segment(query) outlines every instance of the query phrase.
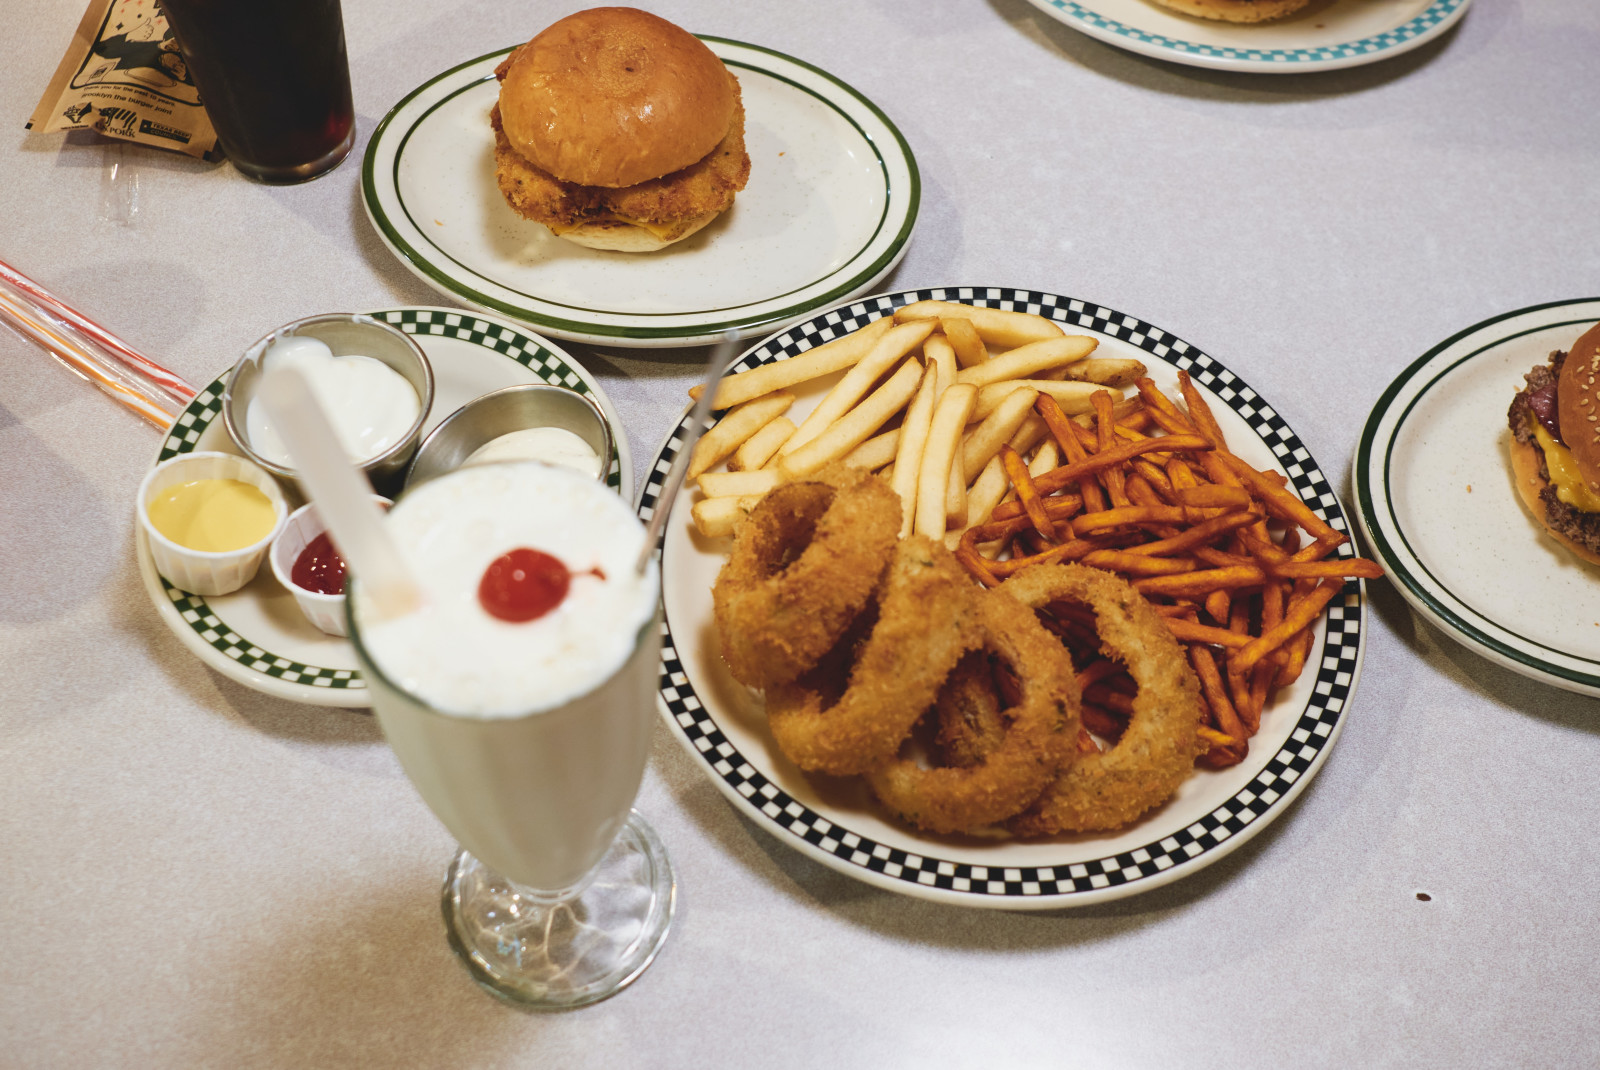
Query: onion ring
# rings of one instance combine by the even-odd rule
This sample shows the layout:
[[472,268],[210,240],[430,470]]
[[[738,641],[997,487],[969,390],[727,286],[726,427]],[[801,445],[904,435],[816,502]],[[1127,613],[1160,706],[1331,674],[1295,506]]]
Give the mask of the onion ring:
[[895,549],[900,521],[899,498],[887,484],[865,471],[836,465],[805,481],[780,486],[767,494],[736,530],[732,550],[713,587],[714,618],[723,656],[734,678],[751,687],[767,688],[794,681],[834,646],[872,596]]
[[[812,679],[768,688],[766,699],[769,727],[780,749],[803,770],[841,776],[865,773],[892,759],[915,724],[935,702],[942,684],[970,645],[977,593],[960,565],[942,545],[916,535],[898,543],[887,573],[878,605],[878,619],[860,648],[846,686],[836,700]],[[896,505],[890,539],[898,532],[900,516]]]
[[1171,797],[1192,771],[1196,756],[1205,748],[1196,735],[1201,716],[1199,682],[1161,616],[1123,580],[1100,570],[1074,565],[1047,565],[1024,568],[995,590],[1035,610],[1059,599],[1082,602],[1094,609],[1103,650],[1125,663],[1138,687],[1130,721],[1120,740],[1104,753],[1083,755],[1062,771],[1036,802],[1006,825],[1021,837],[1111,830],[1124,826]]
[[1002,703],[993,674],[995,667],[987,650],[973,650],[964,656],[941,689],[934,711],[936,733],[932,746],[940,765],[961,768],[977,765],[1002,742],[1006,726]]
[[[910,757],[896,757],[866,777],[881,803],[912,825],[936,833],[962,832],[993,825],[1026,809],[1058,778],[1063,762],[1070,761],[1076,750],[1080,695],[1071,661],[1064,648],[1038,622],[1033,613],[1020,613],[1012,602],[987,593],[979,598],[973,640],[1015,669],[1021,685],[1021,702],[1004,715],[1010,722],[996,742],[990,724],[982,734],[982,759],[966,767],[926,768]],[[974,689],[970,676],[957,685],[970,696]],[[987,711],[980,699],[979,713]]]

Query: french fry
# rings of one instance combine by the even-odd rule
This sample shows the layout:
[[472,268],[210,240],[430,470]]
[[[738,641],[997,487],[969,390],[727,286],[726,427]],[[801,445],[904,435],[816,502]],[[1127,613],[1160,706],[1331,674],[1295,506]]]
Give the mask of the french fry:
[[772,469],[759,469],[752,471],[726,472],[706,472],[699,479],[699,488],[707,498],[762,496],[782,483],[781,473]]
[[952,461],[946,493],[946,531],[953,529],[960,530],[966,526],[968,513],[967,494],[967,484],[961,456],[959,448]]
[[1040,443],[1029,461],[1028,467],[1029,475],[1035,477],[1057,467],[1060,462],[1058,445],[1052,438]]
[[864,442],[905,406],[917,389],[923,375],[923,368],[916,360],[908,360],[880,387],[855,407],[801,448],[787,455],[780,455],[779,470],[787,480],[797,480],[809,475],[834,460],[839,459]]
[[963,368],[982,363],[991,358],[982,338],[969,319],[957,317],[941,318],[941,328],[954,350],[959,366]]
[[1092,394],[1108,389],[1093,383],[1070,381],[1059,382],[1040,378],[1007,380],[982,386],[974,410],[974,419],[985,419],[1015,392],[1028,390],[1052,396],[1065,413],[1074,414],[1092,412]]
[[968,491],[968,528],[987,522],[994,508],[1005,495],[1008,485],[1002,463],[997,456],[988,461]]
[[1057,538],[1055,525],[1049,516],[1021,457],[1008,446],[1002,446],[999,456],[1006,473],[1016,491],[1021,505],[1036,531],[1047,540],[1054,542]]
[[925,340],[935,324],[927,322],[893,326],[879,338],[870,351],[854,365],[801,423],[794,434],[779,451],[780,458],[794,453],[839,421],[844,414],[856,406],[878,380]]
[[928,300],[913,303],[896,310],[895,317],[897,322],[931,318],[967,319],[986,344],[1005,348],[1014,348],[1045,339],[1061,336],[1064,332],[1059,325],[1044,317],[1030,313],[1002,310],[950,302]]
[[902,509],[901,538],[907,537],[914,531],[919,474],[937,399],[937,383],[934,375],[926,373],[902,422],[891,485],[900,497]]
[[980,471],[1018,431],[1031,412],[1037,392],[1027,388],[1011,392],[974,430],[968,434],[962,446],[961,455],[964,471],[971,474]]
[[1222,453],[1217,456],[1247,486],[1260,498],[1270,513],[1300,526],[1318,542],[1326,541],[1336,546],[1348,540],[1319,517],[1289,490],[1231,453]]
[[946,530],[946,500],[951,468],[960,444],[960,435],[976,398],[977,388],[958,383],[948,388],[936,405],[921,463],[918,470],[917,499],[914,527],[915,533],[942,540]]
[[1035,373],[1083,360],[1097,347],[1097,341],[1085,336],[1062,336],[1029,343],[982,363],[960,370],[957,382],[979,387],[1006,380],[1027,378]]
[[923,342],[923,353],[927,363],[936,373],[937,395],[942,396],[944,390],[954,383],[959,370],[955,352],[945,335],[934,333]]
[[1383,576],[1383,569],[1375,562],[1361,558],[1335,559],[1312,562],[1298,562],[1292,561],[1267,566],[1273,575],[1289,579],[1326,578],[1355,578],[1374,579]]
[[[1097,473],[1107,468],[1127,462],[1133,458],[1159,449],[1168,452],[1196,452],[1209,450],[1209,442],[1197,435],[1170,435],[1162,437],[1124,443],[1110,449],[1057,469],[1042,476],[1038,481],[1040,493],[1051,494],[1089,474]],[[1061,443],[1065,451],[1067,444]]]
[[1091,357],[1059,368],[1067,379],[1121,388],[1133,386],[1136,381],[1147,376],[1148,369],[1141,361],[1131,358],[1109,357]]
[[[1090,397],[1096,416],[1096,452],[1104,452],[1117,443],[1118,437],[1115,431],[1115,419],[1113,413],[1113,400],[1108,391],[1098,390]],[[1119,465],[1106,470],[1102,480],[1110,505],[1114,508],[1130,504],[1126,492],[1125,475]]]
[[1265,632],[1230,658],[1230,671],[1242,674],[1251,670],[1254,665],[1303,629],[1309,628],[1321,613],[1326,604],[1341,592],[1343,584],[1341,580],[1329,580],[1322,583],[1305,597],[1292,601],[1286,611],[1282,622]]
[[743,443],[728,460],[729,471],[756,470],[762,468],[776,453],[781,446],[796,431],[796,425],[786,416],[779,416],[763,427]]
[[703,434],[692,452],[686,478],[691,481],[697,480],[700,474],[727,458],[741,445],[765,426],[788,410],[794,401],[794,395],[786,391],[777,391],[745,403],[729,411],[718,423]]
[[1195,564],[1192,559],[1129,554],[1122,550],[1103,549],[1093,551],[1081,559],[1083,564],[1131,576],[1148,575],[1169,575],[1195,571]]
[[1008,444],[1021,454],[1026,455],[1050,436],[1042,418],[1035,413],[1026,417]]
[[1167,617],[1167,623],[1175,638],[1185,642],[1219,646],[1229,649],[1241,649],[1253,639],[1250,635],[1234,632],[1228,629],[1204,625],[1181,618]]
[[[885,316],[856,331],[832,340],[794,357],[724,377],[719,383],[713,401],[714,409],[723,410],[772,392],[850,367],[865,356],[880,337],[893,326],[892,318]],[[703,388],[698,384],[688,392],[697,401]]]
[[896,428],[869,439],[853,450],[842,459],[847,466],[876,470],[883,468],[895,459],[902,429]]
[[1133,581],[1133,586],[1145,595],[1194,598],[1216,590],[1260,585],[1266,578],[1262,570],[1253,566],[1192,571],[1176,575],[1145,578]]
[[758,496],[746,497],[732,497],[708,498],[695,502],[691,509],[691,519],[701,535],[714,538],[731,535],[739,523],[762,499]]
[[[1035,403],[1035,410],[1041,418],[1069,464],[1081,464],[1087,461],[1088,455],[1076,426],[1069,421],[1054,398],[1048,395],[1041,395]],[[1103,489],[1097,477],[1087,476],[1077,480],[1078,488],[1087,512],[1098,512],[1104,509]]]

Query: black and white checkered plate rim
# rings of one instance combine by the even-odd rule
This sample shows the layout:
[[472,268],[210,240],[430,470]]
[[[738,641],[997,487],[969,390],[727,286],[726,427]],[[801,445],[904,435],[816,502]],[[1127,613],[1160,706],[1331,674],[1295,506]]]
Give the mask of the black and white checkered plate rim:
[[[1340,730],[1344,710],[1357,680],[1364,637],[1365,584],[1351,580],[1328,610],[1324,644],[1311,697],[1285,741],[1237,794],[1179,831],[1131,850],[1092,860],[1033,867],[991,867],[939,858],[935,852],[915,853],[861,836],[801,804],[740,754],[697,695],[676,649],[670,621],[664,621],[660,689],[663,710],[675,733],[729,797],[775,834],[826,864],[870,883],[920,897],[1009,909],[1044,909],[1084,904],[1153,888],[1195,871],[1239,846],[1286,807],[1320,767]],[[1071,329],[1110,337],[1139,348],[1176,369],[1185,370],[1243,418],[1280,461],[1305,504],[1337,530],[1348,531],[1342,506],[1307,450],[1283,420],[1249,386],[1209,355],[1158,327],[1091,302],[1042,292],[996,287],[962,287],[906,291],[856,300],[771,336],[750,350],[729,371],[741,371],[798,355],[918,300],[939,300],[1043,315]],[[687,411],[659,452],[641,493],[640,516],[648,520],[691,417]],[[1339,555],[1354,556],[1354,544],[1345,544]]]

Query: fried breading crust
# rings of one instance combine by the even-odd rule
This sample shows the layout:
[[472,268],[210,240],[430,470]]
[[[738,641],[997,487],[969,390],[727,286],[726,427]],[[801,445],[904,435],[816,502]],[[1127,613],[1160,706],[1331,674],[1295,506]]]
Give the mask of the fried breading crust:
[[498,104],[490,111],[496,139],[496,171],[499,187],[510,206],[522,216],[552,227],[570,227],[615,216],[661,224],[692,221],[705,214],[726,210],[749,180],[750,160],[744,145],[744,112],[736,81],[734,117],[726,136],[707,157],[677,172],[631,186],[614,189],[563,182],[528,161],[514,150],[503,130]]

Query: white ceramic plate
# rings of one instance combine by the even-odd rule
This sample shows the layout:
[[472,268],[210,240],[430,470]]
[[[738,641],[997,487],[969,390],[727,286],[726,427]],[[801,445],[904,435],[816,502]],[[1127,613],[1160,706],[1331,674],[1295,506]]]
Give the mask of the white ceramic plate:
[[657,253],[642,255],[589,250],[555,238],[546,228],[513,214],[497,189],[489,113],[499,93],[493,71],[510,49],[488,54],[437,76],[405,97],[378,126],[367,149],[363,173],[364,203],[374,227],[391,251],[426,282],[454,299],[525,322],[555,337],[615,346],[690,345],[713,341],[729,328],[751,335],[795,321],[813,310],[870,290],[902,258],[917,217],[921,182],[908,144],[882,112],[848,85],[805,62],[756,46],[706,36],[703,40],[740,78],[752,175],[731,209],[699,234]]
[[[699,538],[688,519],[694,493],[680,495],[661,544],[665,621],[660,697],[673,732],[735,806],[786,844],[843,873],[893,892],[966,905],[1006,909],[1054,909],[1127,896],[1180,878],[1221,857],[1280,815],[1320,767],[1338,735],[1360,668],[1366,616],[1364,585],[1352,580],[1317,629],[1317,644],[1300,680],[1268,706],[1245,763],[1220,772],[1196,771],[1169,803],[1118,834],[1017,842],[918,834],[884,819],[860,783],[810,781],[778,751],[766,728],[760,699],[726,674],[712,622],[710,590],[728,550],[728,540]],[[1231,445],[1251,463],[1285,471],[1302,498],[1335,528],[1346,528],[1341,507],[1325,478],[1293,432],[1246,384],[1202,351],[1153,326],[1094,304],[1037,292],[995,288],[955,288],[880,295],[834,310],[765,340],[734,366],[740,370],[795,355],[916,300],[937,299],[1038,312],[1061,322],[1068,332],[1095,336],[1104,355],[1138,356],[1159,384],[1176,392],[1176,370],[1186,368],[1210,395]],[[641,497],[641,516],[649,517],[688,418],[688,413],[663,444]],[[791,418],[810,409],[833,378],[802,387]]]
[[1446,32],[1465,12],[1472,0],[1317,0],[1291,17],[1262,24],[1234,24],[1188,16],[1145,0],[1030,0],[1034,5],[1060,21],[1102,41],[1141,54],[1193,66],[1260,73],[1303,73],[1365,65],[1409,51]]
[[1540,305],[1498,316],[1463,331],[1425,353],[1385,390],[1365,423],[1352,470],[1358,526],[1398,589],[1416,610],[1469,648],[1514,671],[1567,690],[1600,696],[1600,571],[1580,561],[1549,537],[1521,504],[1509,466],[1507,410],[1526,373],[1556,349],[1566,350],[1600,315],[1600,298]]
[[[142,527],[135,522],[136,555],[146,591],[167,627],[204,663],[240,684],[273,696],[316,705],[354,707],[370,704],[351,647],[345,639],[322,633],[307,621],[265,563],[253,581],[234,594],[208,598],[178,590],[157,573]],[[614,448],[607,482],[626,499],[632,501],[632,470],[626,435],[618,415],[594,378],[567,354],[536,334],[500,319],[455,309],[408,307],[370,313],[415,336],[429,358],[435,377],[435,399],[423,434],[468,401],[492,390],[521,383],[544,382],[567,387],[594,399],[611,427]],[[198,393],[170,430],[151,466],[177,454],[203,450],[236,452],[220,418],[221,395],[231,366]]]

